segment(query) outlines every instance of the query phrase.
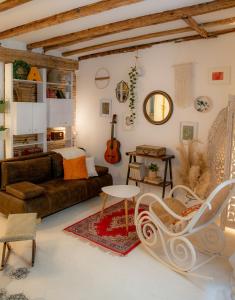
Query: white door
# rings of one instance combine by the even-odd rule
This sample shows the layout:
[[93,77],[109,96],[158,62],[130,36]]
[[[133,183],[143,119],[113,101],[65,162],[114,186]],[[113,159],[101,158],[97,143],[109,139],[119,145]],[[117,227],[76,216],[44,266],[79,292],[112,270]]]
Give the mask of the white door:
[[32,118],[33,120],[32,125],[32,129],[33,133],[43,133],[45,132],[47,127],[46,112],[46,104],[44,103],[33,103],[32,106],[33,106],[32,113]]
[[48,127],[61,127],[70,126],[72,123],[72,104],[71,100],[59,99],[55,99],[57,100],[48,100],[47,102],[48,116]]
[[14,118],[13,119],[13,134],[16,135],[25,134],[29,134],[33,133],[32,130],[32,125],[33,121],[32,114],[32,103],[28,102],[13,102],[12,105],[14,106],[13,109],[12,108]]
[[70,100],[64,100],[62,108],[61,122],[65,127],[67,126],[71,126],[72,124],[72,101]]

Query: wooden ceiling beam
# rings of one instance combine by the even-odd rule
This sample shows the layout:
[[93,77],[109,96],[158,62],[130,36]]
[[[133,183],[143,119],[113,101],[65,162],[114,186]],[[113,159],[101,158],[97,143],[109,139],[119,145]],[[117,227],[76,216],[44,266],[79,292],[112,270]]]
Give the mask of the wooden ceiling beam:
[[86,41],[96,38],[112,34],[134,29],[168,22],[173,21],[180,19],[185,15],[190,16],[200,15],[224,9],[235,7],[235,0],[215,0],[208,2],[199,4],[180,8],[176,9],[139,17],[104,25],[80,31],[72,33],[59,36],[41,41],[35,42],[28,45],[28,49],[31,49],[44,47],[45,50],[50,50],[65,46],[68,46],[79,42]]
[[[195,35],[191,36],[186,36],[178,38],[174,38],[161,41],[153,42],[154,43],[149,43],[123,48],[101,52],[86,55],[79,57],[79,61],[94,58],[111,55],[116,54],[131,52],[132,52],[143,49],[149,48],[156,45],[168,43],[173,42],[177,43],[202,39],[201,35]],[[235,27],[227,29],[214,31],[209,33],[208,34],[208,39],[212,38],[216,38],[218,36],[230,33],[235,33]]]
[[190,16],[183,16],[182,18],[185,23],[200,35],[201,37],[206,38],[208,37],[208,34],[206,30],[195,21],[195,19]]
[[0,3],[0,12],[2,12],[13,8],[26,3],[31,1],[33,0],[7,0]]
[[174,29],[170,30],[167,30],[159,32],[147,34],[129,38],[118,40],[113,41],[105,43],[78,49],[73,50],[64,52],[63,51],[62,56],[66,57],[86,52],[93,51],[98,49],[110,47],[133,42],[142,40],[154,38],[170,35],[188,32],[190,32],[193,30],[189,27],[186,27],[182,28]]
[[7,63],[13,62],[16,60],[21,60],[25,61],[31,65],[34,66],[46,68],[54,68],[58,69],[74,71],[78,69],[78,61],[73,60],[64,58],[51,56],[35,53],[30,51],[18,50],[7,48],[0,46],[0,61]]
[[[124,39],[118,40],[113,41],[96,45],[86,47],[64,52],[63,51],[62,56],[66,57],[70,56],[100,49],[129,43],[147,39],[156,38],[164,36],[176,34],[190,32],[194,30],[190,27],[181,27],[183,28],[178,28],[170,30],[167,30],[159,32],[142,35]],[[222,19],[208,22],[200,24],[199,26],[205,27],[207,28],[214,27],[219,25],[223,25],[230,24],[235,22],[235,17],[231,17],[231,18]]]
[[84,17],[92,15],[106,11],[123,6],[132,4],[137,3],[144,0],[103,0],[101,1],[77,8],[51,16],[28,23],[0,32],[0,40],[16,36],[41,29],[73,20]]

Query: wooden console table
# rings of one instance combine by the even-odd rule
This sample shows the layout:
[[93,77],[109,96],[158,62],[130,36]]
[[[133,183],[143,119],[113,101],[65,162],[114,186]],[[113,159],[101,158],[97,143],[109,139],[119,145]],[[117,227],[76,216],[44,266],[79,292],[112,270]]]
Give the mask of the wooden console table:
[[[172,189],[173,187],[172,168],[172,159],[176,158],[175,157],[174,155],[167,155],[156,157],[157,156],[142,155],[138,154],[134,151],[132,152],[128,152],[125,154],[129,156],[129,161],[127,175],[126,182],[127,186],[129,184],[129,180],[135,181],[137,186],[139,184],[137,183],[142,183],[157,186],[162,187],[162,198],[166,197],[165,196],[165,191],[167,186],[171,186]],[[163,161],[165,164],[164,170],[164,174],[163,181],[157,184],[155,183],[146,182],[143,180],[137,180],[133,178],[130,177],[130,163],[135,162],[137,157],[142,157],[156,159]],[[169,167],[169,176],[170,180],[168,181],[167,182],[168,169],[168,165]]]

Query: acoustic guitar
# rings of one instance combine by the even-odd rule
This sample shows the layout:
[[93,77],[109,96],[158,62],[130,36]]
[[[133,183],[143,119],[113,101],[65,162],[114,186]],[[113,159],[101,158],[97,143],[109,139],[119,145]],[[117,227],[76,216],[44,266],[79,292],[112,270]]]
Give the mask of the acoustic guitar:
[[120,142],[115,138],[114,137],[114,127],[117,122],[117,116],[118,115],[114,114],[112,120],[111,125],[112,123],[111,130],[111,139],[107,141],[107,148],[105,152],[104,157],[107,162],[111,164],[115,164],[119,162],[120,162],[121,158],[120,147]]

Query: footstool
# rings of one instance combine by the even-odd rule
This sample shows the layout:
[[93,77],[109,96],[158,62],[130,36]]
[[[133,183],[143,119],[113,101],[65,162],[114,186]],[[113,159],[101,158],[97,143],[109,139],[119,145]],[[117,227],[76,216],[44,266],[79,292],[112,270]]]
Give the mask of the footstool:
[[[34,265],[36,248],[36,240],[35,242],[36,234],[37,214],[35,213],[28,213],[24,214],[12,214],[8,216],[8,217],[5,234],[1,237],[0,238],[0,242],[4,243],[3,244],[3,248],[1,266],[1,271],[4,268],[10,255],[11,247],[9,243],[12,242],[21,241],[32,240],[32,266]],[[6,247],[8,251],[6,255]]]

